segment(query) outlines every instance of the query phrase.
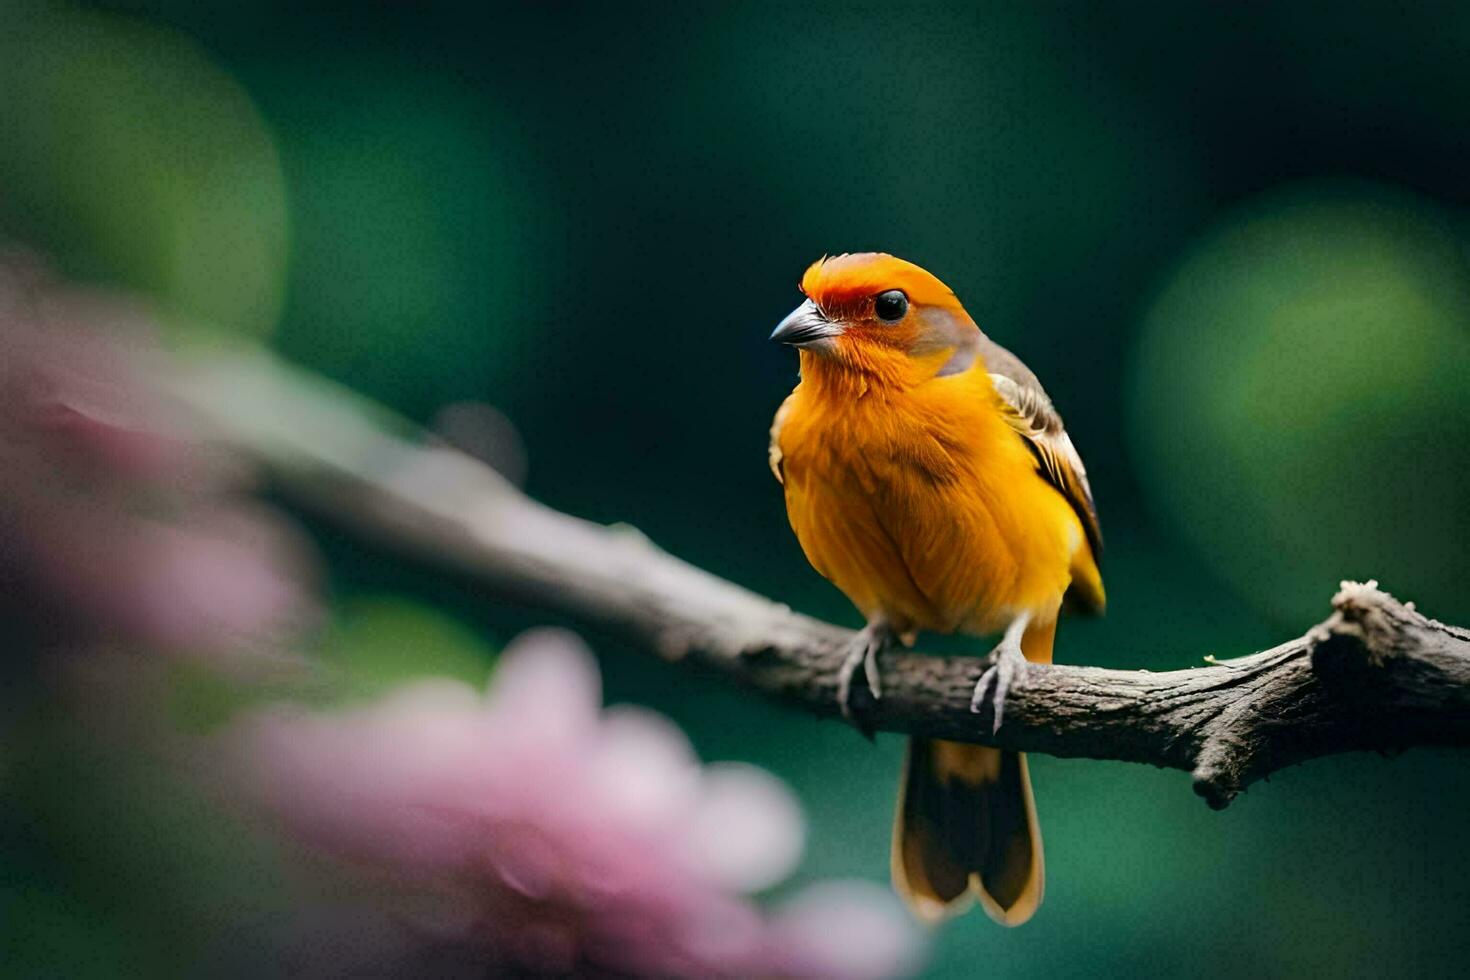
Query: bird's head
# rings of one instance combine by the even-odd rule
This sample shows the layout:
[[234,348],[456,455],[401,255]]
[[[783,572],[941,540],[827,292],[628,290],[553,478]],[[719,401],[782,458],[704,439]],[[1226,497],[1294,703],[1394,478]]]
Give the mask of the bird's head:
[[968,370],[977,357],[981,334],[952,291],[936,277],[913,263],[882,253],[857,253],[824,258],[812,264],[803,277],[800,289],[808,298],[781,322],[770,339],[800,349],[803,371],[827,369],[871,374],[930,377]]

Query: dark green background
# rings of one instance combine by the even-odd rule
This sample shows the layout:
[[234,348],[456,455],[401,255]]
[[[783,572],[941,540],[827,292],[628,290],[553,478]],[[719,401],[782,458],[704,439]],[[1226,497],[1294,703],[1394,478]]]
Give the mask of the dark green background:
[[[1370,578],[1443,620],[1469,621],[1470,286],[1463,207],[1470,198],[1470,11],[1450,5],[1156,4],[968,7],[685,5],[129,4],[83,10],[0,3],[0,229],[48,249],[67,272],[148,291],[171,321],[266,338],[282,353],[426,422],[451,401],[492,402],[520,428],[535,497],[586,518],[633,523],[670,551],[803,610],[854,625],[858,617],[803,561],[764,460],[768,419],[795,380],[794,356],[765,342],[807,263],[824,253],[883,249],[921,263],[953,287],[985,330],[1021,355],[1046,383],[1089,467],[1107,539],[1108,618],[1062,626],[1057,659],[1129,667],[1172,668],[1271,646],[1323,618],[1340,577]],[[1050,872],[1046,905],[1028,927],[1006,932],[975,913],[936,935],[933,976],[1454,974],[1470,951],[1470,858],[1463,838],[1470,779],[1462,754],[1418,750],[1396,760],[1343,756],[1283,772],[1217,815],[1196,800],[1185,776],[1118,764],[1032,759]],[[127,773],[51,718],[8,751],[10,874],[0,890],[0,949],[20,972],[178,972],[273,905],[269,860],[240,850],[210,811],[179,802],[149,772]],[[900,739],[864,740],[595,637],[610,699],[651,704],[683,724],[705,758],[757,761],[792,783],[811,819],[802,877],[884,877]],[[466,674],[539,612],[503,607],[314,528],[330,557],[334,626],[321,646],[403,673],[434,664]],[[982,653],[979,640],[926,645]]]

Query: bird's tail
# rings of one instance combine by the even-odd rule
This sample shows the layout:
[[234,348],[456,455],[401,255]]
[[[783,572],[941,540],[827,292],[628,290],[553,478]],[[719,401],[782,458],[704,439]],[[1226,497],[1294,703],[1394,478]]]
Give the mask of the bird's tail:
[[[1025,754],[962,743],[914,738],[910,740],[893,835],[891,867],[894,886],[920,919],[935,922],[965,910],[972,893],[992,919],[1008,927],[1024,923],[1035,913],[1043,896],[1044,870],[1042,846]],[[1050,660],[1054,624],[1028,631],[1021,644],[1029,660]]]

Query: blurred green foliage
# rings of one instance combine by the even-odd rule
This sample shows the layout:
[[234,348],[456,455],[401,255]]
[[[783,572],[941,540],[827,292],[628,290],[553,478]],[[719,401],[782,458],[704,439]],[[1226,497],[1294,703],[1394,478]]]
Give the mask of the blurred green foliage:
[[58,8],[6,3],[0,45],[0,209],[8,233],[60,256],[69,272],[85,279],[104,279],[152,295],[163,314],[194,324],[261,336],[276,327],[284,297],[288,227],[285,185],[276,144],[248,95],[192,38],[147,22]]
[[544,290],[545,265],[524,248],[525,226],[550,209],[535,199],[534,181],[495,106],[455,79],[387,56],[351,59],[328,53],[305,60],[287,62],[253,76],[255,93],[286,137],[281,145],[292,198],[296,247],[290,273],[289,305],[279,340],[279,349],[350,381],[359,390],[422,416],[450,401],[511,389],[518,381],[528,325],[507,313]]
[[382,697],[400,685],[428,677],[451,678],[483,690],[496,657],[484,639],[461,622],[435,608],[393,596],[350,595],[335,605],[329,622],[322,625],[301,655],[254,666],[244,664],[233,675],[206,659],[178,661],[170,665],[164,710],[169,721],[182,730],[201,736],[220,731],[243,710],[284,699],[319,707],[342,708]]
[[[1469,356],[1464,205],[1470,201],[1470,36],[1464,11],[1377,5],[968,6],[354,5],[348,8],[134,1],[86,10],[11,2],[0,27],[0,227],[51,249],[66,271],[147,290],[169,311],[274,340],[279,351],[424,421],[449,400],[494,402],[522,428],[538,498],[596,520],[632,522],[672,552],[812,613],[853,624],[856,614],[801,558],[763,459],[769,416],[795,380],[795,361],[763,338],[793,304],[802,268],[822,253],[882,248],[922,263],[954,287],[981,324],[1043,377],[1090,468],[1108,541],[1109,618],[1062,627],[1058,659],[1164,669],[1269,646],[1322,618],[1339,577],[1374,575],[1439,618],[1465,622]],[[1047,905],[1027,928],[1003,932],[974,914],[937,934],[933,976],[1254,975],[1411,976],[1454,973],[1470,950],[1470,863],[1458,817],[1470,795],[1463,757],[1424,751],[1392,762],[1347,756],[1284,772],[1219,815],[1200,806],[1182,776],[1108,763],[1032,760],[1050,867]],[[23,802],[0,825],[8,865],[0,937],[16,974],[162,971],[154,926],[196,902],[252,910],[275,885],[253,854],[197,863],[253,885],[221,896],[191,875],[158,892],[160,843],[178,830],[168,791],[145,779],[106,801],[66,797],[7,747],[4,790]],[[684,725],[704,755],[766,765],[795,786],[812,822],[806,875],[884,878],[900,740],[865,741],[596,637],[610,698],[652,704]],[[490,644],[545,616],[495,602],[317,528],[339,607],[323,659],[362,657],[363,690],[425,667],[478,677]],[[91,818],[100,802],[133,815],[129,827]],[[30,745],[69,728],[64,716],[37,723]],[[977,641],[926,640],[926,647],[977,653]],[[83,770],[56,770],[67,787],[91,785]],[[105,859],[70,854],[85,837]],[[140,896],[120,913],[114,888]]]
[[492,656],[486,644],[464,625],[436,610],[395,598],[362,596],[346,599],[338,609],[336,619],[323,638],[318,660],[334,695],[355,700],[369,700],[381,696],[400,685],[425,676],[449,677],[483,690],[487,682]]
[[1379,185],[1303,184],[1252,201],[1192,248],[1148,315],[1135,369],[1132,423],[1139,457],[1150,466],[1146,488],[1173,520],[1171,525],[1249,600],[1288,619],[1305,620],[1321,609],[1321,583],[1340,577],[1380,577],[1400,594],[1446,616],[1466,611],[1463,584],[1470,576],[1470,384],[1470,261],[1452,223],[1433,205]]

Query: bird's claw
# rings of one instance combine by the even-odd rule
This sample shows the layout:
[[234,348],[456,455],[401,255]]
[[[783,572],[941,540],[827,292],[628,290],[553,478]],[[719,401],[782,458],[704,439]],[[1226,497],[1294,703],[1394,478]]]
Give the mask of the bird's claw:
[[881,678],[877,658],[891,640],[891,635],[885,626],[877,624],[871,624],[853,636],[838,675],[838,699],[841,712],[845,719],[852,721],[853,681],[861,665],[869,694],[876,700],[882,697]]
[[1012,688],[1020,686],[1027,662],[1020,647],[1019,639],[1008,635],[990,654],[991,665],[982,675],[976,685],[972,696],[970,711],[980,713],[988,700],[993,709],[992,735],[1002,726],[1006,696]]

